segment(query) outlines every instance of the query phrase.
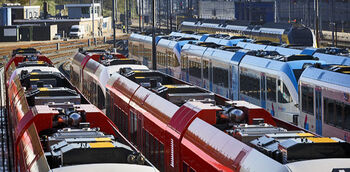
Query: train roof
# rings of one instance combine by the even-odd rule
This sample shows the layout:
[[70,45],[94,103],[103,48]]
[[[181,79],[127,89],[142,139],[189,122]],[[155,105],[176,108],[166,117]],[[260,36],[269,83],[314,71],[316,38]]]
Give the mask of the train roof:
[[202,36],[202,35],[197,34],[193,34],[178,32],[172,32],[171,31],[170,36],[175,36],[188,37],[192,37],[196,39],[201,40]]
[[221,38],[217,38],[208,36],[205,40],[205,42],[213,42],[220,45],[230,46],[234,46],[238,44],[240,42],[249,42],[253,41],[251,39],[241,38],[237,39],[233,39],[225,38],[226,39]]
[[204,52],[203,57],[207,59],[211,59],[216,61],[225,63],[226,64],[234,64],[238,65],[238,64],[242,59],[246,53],[246,51],[239,50],[231,52],[231,51],[222,50],[220,49],[209,48]]
[[350,58],[348,57],[339,56],[326,54],[316,53],[312,56],[314,56],[320,59],[321,60],[322,60],[329,64],[333,64],[346,65],[350,65]]
[[135,41],[139,41],[143,40],[146,35],[144,35],[137,33],[132,33],[129,38],[131,40]]
[[[326,86],[330,87],[331,85],[336,86],[341,86],[342,88],[337,87],[338,90],[343,90],[343,91],[347,90],[347,92],[350,92],[350,66],[330,65],[324,65],[326,66],[316,67],[308,67],[302,74],[300,78],[301,81],[308,81],[314,84]],[[315,82],[315,81],[320,81],[316,83]]]

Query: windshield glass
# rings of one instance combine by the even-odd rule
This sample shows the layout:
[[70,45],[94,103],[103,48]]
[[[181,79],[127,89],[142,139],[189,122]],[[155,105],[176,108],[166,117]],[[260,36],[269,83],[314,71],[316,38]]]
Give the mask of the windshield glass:
[[72,28],[71,31],[72,32],[78,32],[80,30],[76,28]]

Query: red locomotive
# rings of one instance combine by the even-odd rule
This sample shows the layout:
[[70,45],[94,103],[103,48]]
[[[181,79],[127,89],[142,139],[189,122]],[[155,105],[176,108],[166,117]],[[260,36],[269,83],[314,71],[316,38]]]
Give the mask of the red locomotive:
[[[147,70],[145,66],[139,65],[131,59],[116,57],[112,54],[90,51],[77,53],[72,62],[71,71],[71,82],[77,85],[80,90],[86,95],[88,99],[100,108],[106,111],[106,115],[116,124],[122,134],[127,138],[161,171],[280,171],[334,171],[350,168],[350,144],[336,138],[322,137],[275,118],[262,108],[243,101],[232,101],[198,87],[189,84],[157,71]],[[129,61],[129,65],[123,62]]]
[[12,157],[10,161],[15,171],[76,171],[80,170],[95,171],[157,171],[120,133],[112,122],[103,112],[88,101],[66,78],[60,71],[53,66],[51,61],[47,57],[40,54],[34,49],[19,49],[14,51],[14,55],[5,67],[5,74],[7,102],[7,111],[13,144],[9,152]]

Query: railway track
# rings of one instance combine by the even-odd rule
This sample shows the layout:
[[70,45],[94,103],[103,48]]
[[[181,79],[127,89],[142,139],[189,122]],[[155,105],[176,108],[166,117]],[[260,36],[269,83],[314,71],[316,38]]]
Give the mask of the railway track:
[[[69,47],[74,48],[81,46],[82,47],[87,45],[88,43],[88,39],[80,39],[78,40],[59,41],[55,41],[36,43],[31,43],[19,45],[8,46],[4,47],[0,47],[0,57],[3,56],[7,56],[7,57],[11,56],[12,50],[19,48],[19,47],[24,48],[35,48],[40,51],[44,54],[52,53],[52,52],[56,51],[57,42],[58,44],[59,42],[61,50],[63,48],[69,49]],[[129,37],[126,35],[121,35],[116,37],[119,39],[126,39]],[[97,38],[97,44],[99,44],[103,43],[103,38]],[[111,37],[107,37],[106,40],[111,39]],[[93,42],[90,38],[91,42],[91,46]],[[2,60],[4,59],[0,59],[0,63]]]

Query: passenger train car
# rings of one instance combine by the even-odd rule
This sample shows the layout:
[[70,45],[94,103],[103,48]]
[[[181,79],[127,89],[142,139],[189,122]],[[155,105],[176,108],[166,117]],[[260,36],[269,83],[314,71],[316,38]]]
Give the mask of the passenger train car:
[[258,40],[268,40],[273,42],[286,44],[293,45],[314,46],[314,38],[313,34],[310,29],[304,26],[299,24],[279,23],[269,23],[261,24],[251,23],[244,21],[233,21],[221,20],[199,19],[185,19],[180,25],[179,29],[182,31],[205,32],[212,34],[221,33],[228,34],[234,36],[246,36]]
[[316,65],[316,66],[307,68],[300,77],[299,84],[300,90],[299,92],[301,101],[300,105],[301,113],[300,123],[303,124],[304,128],[321,135],[328,136],[332,135],[350,142],[350,102],[349,98],[350,92],[350,66],[338,65]]
[[[120,128],[121,133],[143,152],[148,159],[161,171],[282,171],[329,171],[341,169],[349,169],[350,144],[334,137],[322,137],[275,118],[262,108],[244,101],[232,101],[201,88],[194,86],[158,71],[146,70],[133,70],[126,65],[121,68],[116,64],[115,67],[121,69],[111,75],[106,85],[106,96],[105,107],[110,119]],[[100,63],[100,67],[106,67],[103,62],[90,58],[92,55],[86,55],[80,68],[96,62]],[[100,83],[97,77],[93,77],[91,82]],[[76,56],[84,55],[79,52]],[[72,65],[79,64],[75,61]],[[100,74],[96,71],[96,76]],[[72,68],[80,67],[77,65]],[[331,152],[327,150],[335,150]]]
[[[104,50],[93,50],[83,51],[75,56],[70,69],[71,73],[71,82],[80,90],[82,90],[82,93],[88,98],[90,102],[94,104],[98,107],[103,110],[105,109],[104,101],[106,93],[106,84],[112,74],[119,71],[123,64],[130,64],[128,65],[131,69],[138,70],[145,70],[149,69],[145,66],[139,65],[130,65],[132,64],[136,64],[137,60],[127,59],[120,54],[114,53],[108,53]],[[97,80],[101,82],[95,83],[91,82],[94,80]],[[86,62],[91,59],[91,64]],[[103,63],[103,67],[99,66]],[[119,68],[115,66],[119,64]],[[78,77],[82,75],[82,78]],[[113,58],[118,58],[114,60]]]
[[286,45],[275,43],[265,40],[256,41],[242,37],[229,36],[224,34],[203,34],[183,32],[172,32],[169,36],[192,37],[204,42],[212,42],[220,45],[229,46],[236,46],[240,47],[244,49],[253,50],[276,51],[280,54],[285,56],[298,55],[302,54],[307,55],[311,55],[318,58],[323,61],[324,61],[328,64],[349,65],[350,63],[350,54],[348,50],[343,48],[327,47],[329,48],[311,48],[308,46]]
[[15,168],[11,171],[38,171],[42,172],[77,171],[81,170],[90,171],[157,171],[132,144],[121,135],[119,131],[110,119],[99,109],[90,103],[65,77],[60,71],[53,66],[51,61],[45,56],[33,51],[35,49],[17,49],[5,67],[5,84],[6,88],[8,117],[11,134],[13,142],[13,146],[9,153],[11,157],[10,166]]
[[[245,50],[240,47],[230,46],[223,46],[209,42],[201,42],[194,40],[172,47],[166,47],[167,51],[173,51],[180,63],[179,66],[181,73],[167,72],[172,75],[199,86],[234,100],[245,100],[262,107],[266,109],[272,114],[279,118],[298,125],[298,119],[299,111],[297,107],[299,102],[298,97],[298,80],[301,73],[308,65],[316,63],[325,63],[311,56],[305,55],[280,56],[276,51],[251,51]],[[130,57],[146,60],[142,58],[144,54],[149,54],[148,49],[142,49],[148,42],[143,41],[147,36],[137,40],[139,34],[131,34],[129,42]],[[159,37],[157,48],[157,52],[165,47],[160,45],[161,42],[165,42],[169,45],[176,45],[176,40],[170,40],[166,37]],[[166,63],[160,63],[160,57],[158,52],[157,61],[157,65],[160,69],[169,68]],[[170,61],[166,55],[165,61]],[[138,54],[132,54],[138,50]],[[250,87],[246,87],[247,83]],[[272,91],[273,93],[267,93]]]

